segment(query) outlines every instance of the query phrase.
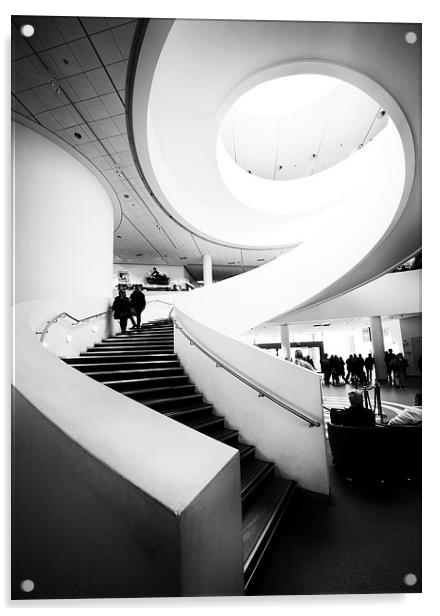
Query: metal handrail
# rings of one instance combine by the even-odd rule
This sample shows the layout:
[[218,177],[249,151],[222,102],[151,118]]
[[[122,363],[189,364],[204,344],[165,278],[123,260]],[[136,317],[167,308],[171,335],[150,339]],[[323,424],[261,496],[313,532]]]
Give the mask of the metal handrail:
[[215,362],[216,366],[222,368],[239,380],[251,388],[258,392],[258,396],[267,398],[276,404],[287,410],[308,423],[310,428],[313,427],[318,427],[322,424],[316,420],[311,418],[295,409],[290,405],[281,400],[274,395],[263,389],[235,371],[221,360],[213,355],[208,351],[188,334],[181,325],[179,325],[175,317],[172,317],[176,328],[189,340],[190,344],[195,346],[210,359]]
[[48,332],[49,328],[61,318],[68,318],[75,322],[72,324],[75,326],[84,323],[88,322],[94,319],[102,317],[108,314],[111,310],[110,308],[104,312],[99,313],[86,317],[79,319],[73,316],[66,312],[59,313],[49,321],[47,323],[42,332],[36,332],[37,335],[40,335],[40,342],[44,342],[44,340]]
[[149,299],[151,300],[146,300],[146,304],[154,302],[157,302],[162,303],[167,305],[172,306],[172,307],[168,315],[168,318],[171,318],[171,314],[173,311],[175,307],[174,304],[172,304],[163,300],[159,299]]

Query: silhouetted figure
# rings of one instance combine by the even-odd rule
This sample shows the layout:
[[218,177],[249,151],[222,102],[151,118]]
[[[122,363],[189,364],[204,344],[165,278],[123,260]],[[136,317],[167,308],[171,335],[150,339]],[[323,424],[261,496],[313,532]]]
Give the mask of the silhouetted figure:
[[125,290],[119,288],[118,296],[114,300],[111,309],[112,309],[114,318],[119,321],[122,333],[126,333],[127,322],[129,318],[135,327],[135,323],[131,314],[131,307],[130,300],[126,296]]
[[359,379],[361,384],[365,384],[366,382],[366,376],[364,371],[365,361],[361,354],[359,354],[357,359],[358,371]]
[[312,358],[310,355],[307,355],[305,359],[314,369],[316,369]]
[[363,404],[363,396],[361,392],[356,390],[353,390],[348,393],[348,398],[350,406],[340,412],[341,424],[345,426],[355,426],[359,427],[363,426],[368,427],[375,427],[375,417],[373,411],[364,407]]
[[337,363],[338,377],[341,377],[345,382],[345,363],[342,357],[338,357],[337,359]]
[[370,352],[365,360],[365,366],[367,378],[367,381],[370,382],[372,381],[372,371],[374,364],[375,366],[375,361],[371,353]]
[[328,385],[330,384],[330,380],[331,370],[330,362],[328,356],[328,354],[324,354],[321,363],[321,369],[324,375],[324,383]]
[[408,364],[406,358],[404,358],[402,353],[398,353],[392,360],[390,364],[393,373],[394,383],[395,387],[404,388],[406,385],[406,375]]
[[353,356],[354,355],[350,354],[346,361],[346,367],[347,371],[346,378],[345,377],[346,384],[353,376]]
[[146,306],[146,302],[144,294],[141,289],[141,285],[135,285],[134,291],[131,293],[130,300],[131,307],[134,314],[136,318],[136,327],[139,329],[141,326],[141,315]]
[[387,375],[387,379],[390,384],[393,385],[393,375],[391,365],[392,360],[396,357],[395,356],[391,348],[385,353],[384,360],[386,365]]
[[335,385],[339,385],[339,364],[337,356],[333,355],[332,354],[329,361],[330,363],[331,372],[332,384]]

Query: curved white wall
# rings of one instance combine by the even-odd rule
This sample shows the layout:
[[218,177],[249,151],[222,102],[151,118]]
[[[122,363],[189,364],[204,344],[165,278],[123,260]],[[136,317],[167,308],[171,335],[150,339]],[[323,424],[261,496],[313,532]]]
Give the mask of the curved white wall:
[[112,285],[113,253],[113,207],[110,197],[103,186],[88,169],[66,151],[40,134],[18,123],[13,123],[14,150],[15,256],[15,302],[54,297],[110,297]]

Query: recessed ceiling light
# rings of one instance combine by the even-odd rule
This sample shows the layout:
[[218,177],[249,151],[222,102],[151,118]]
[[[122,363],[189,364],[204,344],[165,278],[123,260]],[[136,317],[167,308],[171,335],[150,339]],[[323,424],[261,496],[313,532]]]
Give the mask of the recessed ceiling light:
[[74,137],[80,140],[81,138],[82,140],[82,135],[78,132],[74,132]]
[[69,64],[69,61],[65,58],[64,57],[63,62],[66,66],[67,65]]
[[282,165],[278,165],[278,169],[281,170],[283,169],[283,166]]
[[122,239],[122,236],[120,235],[115,236],[120,239]]
[[137,254],[134,256],[140,257],[138,256],[143,256],[143,253],[135,253]]
[[386,112],[383,108],[382,110],[379,111],[377,115],[378,118],[381,118],[385,116]]
[[124,194],[123,196],[125,199],[129,199],[130,197],[130,195],[129,194]]
[[250,170],[248,170],[248,173],[250,174],[253,172]]
[[186,257],[180,257],[180,260],[185,260],[188,258]]
[[32,37],[35,31],[34,27],[32,25],[28,24],[25,24],[20,27],[20,32],[22,35],[23,36],[27,38]]
[[261,259],[257,259],[257,262],[261,262],[265,260],[264,258],[259,258]]
[[407,32],[405,36],[405,39],[408,44],[414,44],[417,40],[417,35],[415,32],[409,31],[411,32]]

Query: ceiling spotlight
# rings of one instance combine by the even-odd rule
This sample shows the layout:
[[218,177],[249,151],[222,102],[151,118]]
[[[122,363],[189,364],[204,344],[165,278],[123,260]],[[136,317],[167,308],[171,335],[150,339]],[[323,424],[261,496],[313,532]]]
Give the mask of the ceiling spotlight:
[[122,236],[120,235],[115,236],[120,239],[122,239]]
[[283,166],[282,165],[278,165],[278,169],[281,170],[283,169]]
[[405,39],[408,44],[414,44],[417,40],[417,35],[415,32],[409,31],[411,32],[407,32],[405,36]]
[[120,176],[122,172],[120,168],[118,167],[116,168],[115,169],[115,173],[119,176]]
[[180,257],[180,260],[187,260],[187,259],[186,255],[185,257]]
[[316,153],[313,153],[312,156],[313,159],[315,159],[317,155]]
[[25,24],[20,27],[20,32],[22,36],[27,38],[32,37],[35,31],[34,27],[31,25],[29,24]]
[[124,194],[123,196],[125,199],[129,199],[130,197],[130,195],[129,194]]
[[134,256],[140,257],[138,256],[143,256],[143,253],[135,253],[137,254]]
[[248,173],[250,174],[253,172],[250,170],[248,170]]
[[82,140],[82,135],[78,132],[74,132],[74,136],[75,138],[80,140],[81,138]]
[[379,111],[377,115],[378,118],[381,118],[385,116],[386,112],[383,108],[382,110]]
[[257,262],[261,262],[265,260],[264,258],[259,258],[261,259],[257,259]]
[[64,57],[63,62],[66,66],[67,65],[69,64],[69,61],[65,58]]

